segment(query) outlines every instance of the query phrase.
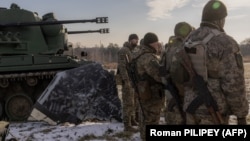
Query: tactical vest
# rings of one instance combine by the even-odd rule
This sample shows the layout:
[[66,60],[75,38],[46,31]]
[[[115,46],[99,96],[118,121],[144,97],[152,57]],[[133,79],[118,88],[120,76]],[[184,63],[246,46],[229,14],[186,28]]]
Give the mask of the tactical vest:
[[206,82],[208,78],[208,74],[206,62],[206,58],[207,44],[212,38],[221,34],[222,32],[218,31],[220,30],[212,29],[211,31],[203,40],[199,41],[194,41],[194,42],[190,40],[190,39],[185,42],[184,47],[187,53],[188,54],[193,65],[193,67],[197,74],[198,74],[203,77],[203,78]]

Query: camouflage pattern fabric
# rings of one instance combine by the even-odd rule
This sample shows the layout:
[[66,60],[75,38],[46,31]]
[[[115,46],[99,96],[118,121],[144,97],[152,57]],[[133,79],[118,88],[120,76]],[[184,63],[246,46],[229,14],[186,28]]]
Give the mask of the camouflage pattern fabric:
[[[242,58],[239,47],[236,41],[225,33],[220,34],[211,39],[207,44],[207,50],[206,54],[207,62],[206,67],[207,65],[208,75],[207,86],[212,96],[217,103],[219,108],[219,111],[225,120],[230,115],[235,115],[239,118],[245,117],[248,113],[248,102],[246,98],[245,86],[244,71],[243,63]],[[195,111],[195,115],[192,116],[188,115],[187,124],[215,124],[207,110],[206,106],[203,104]],[[201,40],[205,37],[211,32],[211,28],[207,26],[202,26],[192,33],[188,38],[193,41]],[[186,110],[189,105],[197,96],[197,94],[193,88],[189,86],[185,86],[184,110]]]
[[[166,109],[166,110],[164,114],[166,124],[169,125],[179,125],[183,124],[185,119],[184,120],[177,106],[175,104],[172,108],[171,106],[171,110],[169,109],[167,108],[169,108],[167,104]],[[172,99],[171,99],[169,102],[167,98],[166,103],[169,104]]]
[[135,120],[138,124],[140,119],[140,113],[139,115],[140,109],[140,104],[138,100],[138,95],[135,91],[134,95],[135,109]]
[[161,109],[163,108],[165,95],[164,96],[162,81],[161,83],[161,78],[159,75],[159,61],[155,54],[156,52],[154,49],[146,46],[141,47],[141,52],[145,52],[137,59],[136,65],[137,63],[137,69],[140,80],[138,84],[139,89],[139,93],[140,111],[141,111],[140,118],[141,116],[140,123],[140,133],[142,140],[145,140],[146,125],[148,125],[155,124],[153,125],[159,124]]
[[0,119],[2,119],[3,109],[1,101],[0,104]]
[[131,126],[131,122],[132,118],[135,118],[135,108],[134,93],[134,89],[131,87],[130,82],[131,81],[124,81],[124,84],[122,86],[122,98],[123,104],[122,102],[123,116],[123,122],[127,124],[129,124],[129,126]]
[[179,40],[177,40],[177,37],[173,37],[175,38],[172,38],[172,40],[171,44],[168,44],[168,46],[165,50],[165,55],[163,59],[162,57],[162,61],[166,62],[164,63],[166,67],[166,69],[169,73],[170,70],[172,59],[174,55],[178,48],[181,48],[182,42]]
[[118,65],[119,75],[122,82],[122,102],[123,120],[125,128],[129,126],[133,126],[131,124],[131,119],[132,121],[134,117],[135,119],[135,105],[134,96],[135,98],[134,90],[131,85],[130,79],[128,75],[126,67],[127,63],[127,60],[125,59],[128,59],[128,61],[132,60],[131,57],[132,51],[131,53],[132,49],[127,43],[124,43],[124,45],[118,52]]
[[127,46],[123,46],[118,52],[118,67],[119,75],[122,81],[126,80],[127,82],[129,79],[129,78],[126,68],[127,63],[126,60],[126,54],[129,60],[131,60],[131,50],[133,49]]
[[[194,125],[198,123],[198,124],[203,125],[201,124],[206,125],[214,125],[214,121],[211,115],[205,114],[198,114],[194,116],[194,115],[187,113],[186,114],[186,118],[187,124],[192,125]],[[222,117],[224,121],[228,121],[229,120],[229,116],[224,116]]]
[[[172,94],[168,91],[165,91],[166,96],[165,105],[164,111],[165,119],[166,124],[171,125],[185,124],[184,123],[184,119],[185,120],[182,116],[179,109],[175,99],[171,96],[167,96]],[[161,59],[162,59],[162,64],[165,66],[168,73],[168,74],[164,79],[168,80],[168,77],[173,78],[173,77],[170,70],[172,66],[173,68],[176,67],[175,64],[173,59],[175,52],[182,48],[182,40],[177,37],[173,37],[172,40],[171,45],[170,43],[167,49],[166,47],[165,54]],[[176,81],[175,83],[173,79],[172,80],[179,93],[178,94],[180,95],[181,103],[177,103],[180,105],[183,105],[183,85],[179,84],[178,85]],[[180,76],[179,74],[178,77]],[[176,70],[175,71],[176,73]]]

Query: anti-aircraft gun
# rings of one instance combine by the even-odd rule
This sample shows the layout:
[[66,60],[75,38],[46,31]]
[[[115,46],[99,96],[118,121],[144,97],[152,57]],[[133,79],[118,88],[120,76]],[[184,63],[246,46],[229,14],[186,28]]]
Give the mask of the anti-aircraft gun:
[[[11,8],[0,8],[0,118],[6,118],[9,120],[26,120],[30,113],[33,105],[57,72],[78,67],[90,62],[82,61],[77,61],[69,55],[65,55],[62,53],[70,47],[67,36],[69,34],[85,33],[82,31],[67,31],[63,24],[84,23],[108,23],[108,17],[98,17],[94,19],[84,20],[63,20],[61,21],[56,19],[53,13],[46,14],[40,18],[37,13],[22,9],[17,4],[11,4]],[[100,29],[93,32],[108,33],[108,29]]]
[[109,29],[108,28],[104,28],[102,29],[97,30],[93,30],[79,31],[68,31],[68,34],[73,34],[86,33],[94,33],[98,32],[102,34],[107,33],[109,33]]

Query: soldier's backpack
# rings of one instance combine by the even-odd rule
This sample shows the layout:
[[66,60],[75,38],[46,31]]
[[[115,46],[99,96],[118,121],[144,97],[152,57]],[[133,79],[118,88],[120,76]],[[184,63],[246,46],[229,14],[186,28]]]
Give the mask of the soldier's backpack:
[[[187,38],[187,39],[183,45],[183,47],[188,55],[193,65],[194,69],[197,73],[198,74],[203,77],[204,80],[206,81],[208,77],[207,75],[206,56],[207,44],[212,38],[221,34],[222,32],[219,31],[215,29],[212,29],[211,31],[203,40],[199,41],[193,41]],[[170,75],[173,81],[177,83],[183,83],[188,81],[189,79],[188,73],[184,68],[181,63],[182,60],[176,56],[174,56],[172,60],[170,71]]]

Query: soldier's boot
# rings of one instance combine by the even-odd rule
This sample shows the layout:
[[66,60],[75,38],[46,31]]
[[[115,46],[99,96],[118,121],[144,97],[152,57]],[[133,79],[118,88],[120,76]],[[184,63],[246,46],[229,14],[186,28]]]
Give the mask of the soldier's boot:
[[136,120],[139,124],[140,117],[138,109],[135,113],[135,122]]
[[124,127],[124,131],[128,130],[131,125],[131,117],[127,115],[124,115],[123,118]]
[[130,126],[126,125],[125,127],[124,125],[124,131],[129,132],[137,132],[139,130],[137,129],[132,126]]
[[124,131],[131,132],[135,132],[138,130],[134,128],[133,128],[131,124],[131,116],[125,116],[124,119]]
[[138,126],[140,124],[136,121],[135,116],[136,115],[132,115],[131,118],[131,125],[134,126]]

